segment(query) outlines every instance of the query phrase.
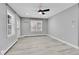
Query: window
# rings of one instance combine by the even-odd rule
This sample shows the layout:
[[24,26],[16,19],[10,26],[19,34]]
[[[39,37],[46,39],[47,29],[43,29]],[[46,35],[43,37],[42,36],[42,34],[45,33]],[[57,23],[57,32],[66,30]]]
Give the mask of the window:
[[31,32],[42,32],[42,20],[31,20]]
[[12,30],[11,18],[10,14],[9,16],[8,14],[8,35],[10,35]]
[[7,27],[8,31],[8,36],[10,36],[14,35],[15,31],[13,30],[15,30],[15,26],[13,25],[15,25],[15,21],[14,16],[9,9],[8,11],[7,9],[7,15],[8,21],[7,25],[8,23],[8,29]]

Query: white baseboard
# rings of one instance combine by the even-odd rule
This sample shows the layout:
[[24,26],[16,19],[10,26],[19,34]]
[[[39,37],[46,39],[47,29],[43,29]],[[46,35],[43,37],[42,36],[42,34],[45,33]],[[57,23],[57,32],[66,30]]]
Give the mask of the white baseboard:
[[37,36],[47,35],[49,34],[35,34],[31,35],[23,35],[18,38],[26,37],[35,36]]
[[12,42],[10,46],[5,49],[1,51],[2,56],[3,55],[15,44],[18,40],[19,39],[15,40],[16,41]]
[[[18,40],[19,39],[15,40],[16,41],[12,42],[10,46],[5,49],[1,51],[2,56],[3,55],[15,44]],[[28,36],[36,36],[45,35],[49,35],[47,34],[38,34],[34,35],[24,35],[20,37],[18,38],[20,38]]]
[[74,48],[79,49],[79,47],[70,43],[60,39],[54,36],[48,34],[48,36],[59,41],[68,45]]

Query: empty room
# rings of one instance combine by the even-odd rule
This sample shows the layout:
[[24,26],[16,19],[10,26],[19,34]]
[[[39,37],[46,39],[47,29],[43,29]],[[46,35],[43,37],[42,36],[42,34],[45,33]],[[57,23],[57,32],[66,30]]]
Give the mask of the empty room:
[[79,55],[79,3],[0,3],[0,55]]

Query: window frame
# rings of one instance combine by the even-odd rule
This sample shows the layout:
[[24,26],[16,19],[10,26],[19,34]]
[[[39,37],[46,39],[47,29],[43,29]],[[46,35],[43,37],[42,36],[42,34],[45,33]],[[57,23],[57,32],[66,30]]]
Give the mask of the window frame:
[[[10,37],[14,35],[15,33],[15,17],[12,12],[8,9],[7,8],[7,33],[8,37]],[[12,16],[11,17],[11,19],[9,20],[8,15]],[[10,25],[11,27],[11,29],[10,30],[9,28]],[[9,34],[9,30],[12,32]],[[10,23],[8,23],[8,21],[10,21]]]

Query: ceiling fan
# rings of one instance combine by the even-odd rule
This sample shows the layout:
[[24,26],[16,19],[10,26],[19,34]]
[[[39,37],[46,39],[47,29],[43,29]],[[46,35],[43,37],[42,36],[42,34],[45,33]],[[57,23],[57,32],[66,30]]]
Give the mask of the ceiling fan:
[[42,7],[43,7],[41,3],[40,3],[38,12],[43,15],[45,15],[46,12],[50,11],[50,9],[42,9]]
[[44,16],[45,12],[47,12],[51,10],[49,9],[43,9],[45,10],[39,9],[38,12],[41,12]]

